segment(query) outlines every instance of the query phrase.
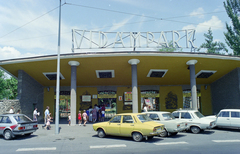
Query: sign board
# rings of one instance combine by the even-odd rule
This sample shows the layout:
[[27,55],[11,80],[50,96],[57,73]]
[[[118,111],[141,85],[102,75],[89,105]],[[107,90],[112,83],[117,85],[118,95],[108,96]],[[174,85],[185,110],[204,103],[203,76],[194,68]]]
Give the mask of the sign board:
[[77,49],[95,49],[118,48],[161,48],[165,47],[166,48],[170,47],[179,48],[197,48],[194,44],[195,29],[191,29],[174,31],[147,32],[109,32],[95,31],[79,30],[73,29],[72,32],[72,40],[73,52]]

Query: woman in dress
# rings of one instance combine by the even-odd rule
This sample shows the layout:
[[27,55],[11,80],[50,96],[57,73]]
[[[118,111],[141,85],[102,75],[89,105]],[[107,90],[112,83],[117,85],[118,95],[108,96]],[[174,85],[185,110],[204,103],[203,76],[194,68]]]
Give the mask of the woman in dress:
[[87,119],[88,117],[86,111],[84,109],[84,113],[82,115],[84,122],[84,124],[82,125],[86,126]]
[[81,111],[79,111],[78,116],[78,120],[79,126],[81,126],[82,120]]
[[92,118],[93,122],[96,122],[97,118],[97,110],[95,106],[94,109],[92,111]]

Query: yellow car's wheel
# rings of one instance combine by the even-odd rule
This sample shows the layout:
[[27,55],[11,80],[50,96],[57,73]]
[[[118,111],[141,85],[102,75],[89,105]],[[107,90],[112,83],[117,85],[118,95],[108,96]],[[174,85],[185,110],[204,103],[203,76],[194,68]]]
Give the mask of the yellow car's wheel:
[[103,138],[106,136],[106,135],[103,129],[98,129],[98,137]]
[[138,142],[142,141],[143,137],[141,133],[136,132],[135,131],[132,135],[134,141]]

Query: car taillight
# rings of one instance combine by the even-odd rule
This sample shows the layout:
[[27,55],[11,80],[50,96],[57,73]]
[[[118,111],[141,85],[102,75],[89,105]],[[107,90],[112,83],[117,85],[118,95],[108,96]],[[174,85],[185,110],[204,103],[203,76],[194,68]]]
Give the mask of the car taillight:
[[186,126],[189,124],[185,123],[185,127]]
[[23,125],[22,127],[18,127],[18,130],[24,130],[25,128]]
[[154,132],[158,129],[154,128],[153,131]]
[[16,128],[18,125],[13,125],[9,127],[12,129],[12,130]]
[[39,126],[37,125],[33,125],[33,128],[37,128]]

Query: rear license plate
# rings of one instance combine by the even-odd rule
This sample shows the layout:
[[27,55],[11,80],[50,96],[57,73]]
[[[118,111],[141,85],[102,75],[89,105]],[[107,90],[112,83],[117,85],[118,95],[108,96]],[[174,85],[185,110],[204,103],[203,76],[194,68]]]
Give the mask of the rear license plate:
[[26,129],[32,129],[34,127],[32,126],[26,126]]

